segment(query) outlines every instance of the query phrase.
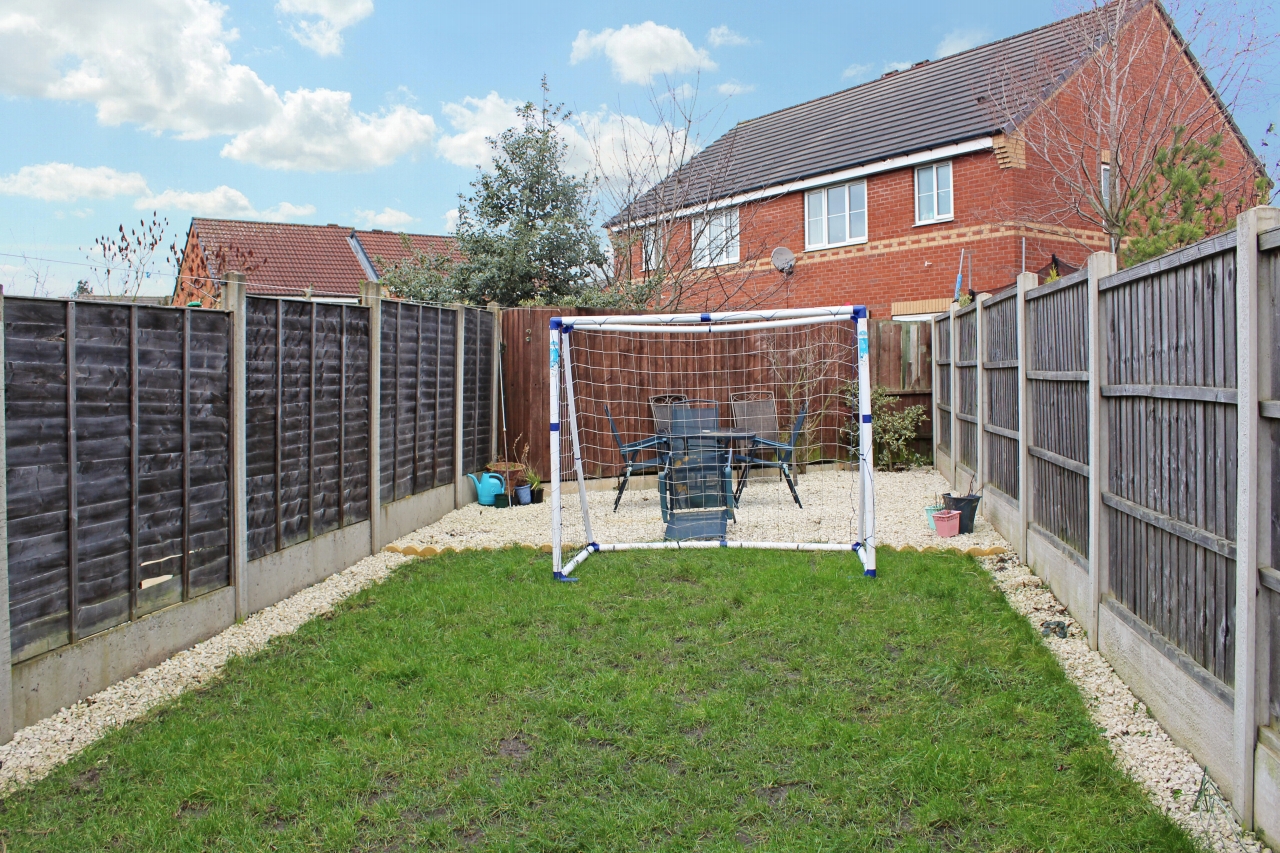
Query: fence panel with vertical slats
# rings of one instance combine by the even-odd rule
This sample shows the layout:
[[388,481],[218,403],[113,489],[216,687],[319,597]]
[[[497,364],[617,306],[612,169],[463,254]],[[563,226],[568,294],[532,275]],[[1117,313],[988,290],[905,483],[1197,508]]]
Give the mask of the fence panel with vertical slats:
[[24,660],[179,601],[227,585],[230,580],[230,372],[230,319],[223,312],[103,303],[11,298],[4,301],[8,545],[12,660]]
[[1083,557],[1088,555],[1089,537],[1088,331],[1089,327],[1088,275],[1085,269],[1060,280],[1032,289],[1026,293],[1028,414],[1031,500],[1029,521]]
[[[1275,494],[1275,481],[1280,472],[1280,311],[1272,310],[1270,318],[1263,318],[1262,322],[1269,322],[1271,349],[1260,351],[1259,358],[1271,360],[1270,387],[1262,387],[1258,390],[1265,401],[1262,406],[1264,441],[1269,441],[1271,450],[1270,468],[1272,475],[1271,512],[1271,541],[1270,566],[1280,571],[1280,512],[1275,511],[1280,504],[1280,495]],[[1264,595],[1269,595],[1271,622],[1269,630],[1271,644],[1270,661],[1271,665],[1269,707],[1274,721],[1280,721],[1280,575],[1273,573]],[[1280,227],[1260,235],[1259,277],[1262,293],[1270,293],[1272,305],[1280,304]]]
[[491,460],[491,437],[492,431],[495,316],[491,311],[467,307],[464,311],[466,325],[464,339],[465,354],[463,390],[463,458],[464,472],[481,471]]
[[388,300],[382,304],[380,431],[380,503],[385,504],[453,482],[454,460],[455,401],[454,396],[457,338],[457,309]]
[[1234,682],[1235,560],[1237,451],[1236,302],[1234,236],[1234,232],[1128,270],[1101,281],[1102,326],[1107,334],[1103,397],[1108,430],[1108,468],[1103,497],[1108,518],[1109,590],[1126,608],[1228,686]]
[[246,301],[246,444],[249,558],[253,560],[336,528],[368,519],[368,308],[356,306],[250,296]]
[[951,414],[953,406],[951,388],[952,383],[951,356],[952,347],[951,340],[951,315],[943,315],[936,321],[938,330],[938,351],[934,353],[934,360],[939,368],[936,372],[936,386],[934,390],[939,411],[943,413],[934,427],[938,448],[949,455],[952,453]]
[[1019,386],[1018,371],[1019,349],[1017,322],[1017,292],[1015,287],[986,301],[982,308],[983,336],[983,376],[986,383],[986,410],[982,422],[987,483],[1015,500],[1019,499],[1020,446],[1017,436],[1019,429]]
[[955,438],[957,446],[956,461],[973,473],[977,468],[978,409],[977,365],[978,361],[976,304],[967,307],[956,313],[955,319],[958,348],[956,363],[956,394],[957,434]]

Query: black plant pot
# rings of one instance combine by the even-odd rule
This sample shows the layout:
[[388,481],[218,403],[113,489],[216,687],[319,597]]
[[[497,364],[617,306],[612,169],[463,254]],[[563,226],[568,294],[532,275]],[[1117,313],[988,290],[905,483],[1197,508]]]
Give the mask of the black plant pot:
[[544,496],[544,491],[542,487],[539,487],[532,490],[532,503],[539,504],[543,502]]
[[976,512],[982,495],[974,494],[963,496],[955,496],[948,493],[943,495],[944,504],[947,510],[955,510],[961,513],[959,529],[960,534],[973,534]]

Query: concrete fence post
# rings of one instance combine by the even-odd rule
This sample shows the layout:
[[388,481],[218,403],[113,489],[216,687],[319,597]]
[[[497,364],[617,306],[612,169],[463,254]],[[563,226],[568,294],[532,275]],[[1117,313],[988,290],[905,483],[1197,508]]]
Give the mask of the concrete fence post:
[[[984,363],[986,359],[985,303],[990,297],[990,293],[981,293],[976,296],[975,319],[976,352],[975,379],[976,414],[975,435],[975,459],[976,491],[982,492],[988,479],[988,473],[986,469],[988,455],[985,451],[985,426],[988,422],[986,377]],[[974,489],[970,489],[970,493],[974,493]]]
[[489,459],[496,460],[499,456],[499,437],[502,425],[503,409],[501,402],[503,391],[501,380],[502,335],[501,308],[495,301],[488,304],[488,309],[493,315],[492,366],[491,386],[491,415],[490,419],[491,429]]
[[[0,476],[0,744],[12,741],[14,730],[12,691],[11,648],[9,605],[7,514],[7,477]],[[0,403],[0,473],[7,470],[4,406]],[[3,295],[0,291],[0,364],[4,364],[4,314]]]
[[951,409],[950,413],[951,429],[951,478],[953,494],[960,494],[959,485],[959,437],[958,433],[959,387],[959,372],[957,366],[959,347],[959,335],[957,325],[957,317],[958,303],[953,302],[949,308],[950,378],[950,391]]
[[1103,496],[1108,484],[1108,426],[1101,389],[1106,380],[1106,347],[1104,322],[1101,313],[1100,285],[1103,278],[1114,273],[1118,267],[1114,253],[1093,253],[1088,259],[1088,376],[1089,492],[1088,496],[1089,526],[1088,560],[1089,570],[1089,602],[1086,626],[1090,648],[1097,650],[1101,601],[1108,584],[1108,550],[1109,532]]
[[456,313],[456,334],[454,394],[455,407],[454,446],[454,501],[455,509],[459,509],[468,502],[464,466],[464,435],[465,413],[464,400],[465,378],[465,351],[466,309],[464,305],[454,305]]
[[1029,564],[1029,527],[1033,516],[1034,488],[1031,473],[1031,458],[1029,450],[1032,440],[1032,426],[1029,408],[1031,399],[1030,384],[1027,376],[1030,353],[1028,311],[1026,298],[1028,291],[1038,285],[1038,276],[1034,273],[1024,272],[1018,275],[1016,282],[1017,291],[1016,320],[1018,367],[1019,447],[1019,526],[1021,538],[1023,560]]
[[247,412],[246,362],[247,358],[247,281],[244,273],[230,272],[221,289],[221,308],[231,313],[232,342],[231,351],[231,474],[232,584],[235,589],[235,618],[238,623],[249,615],[248,593],[247,488],[246,422]]
[[1270,433],[1262,424],[1259,401],[1271,392],[1266,364],[1271,351],[1260,346],[1271,335],[1259,318],[1274,316],[1262,310],[1273,307],[1264,303],[1257,235],[1262,231],[1280,226],[1280,209],[1255,208],[1240,215],[1237,220],[1236,273],[1238,473],[1236,503],[1236,572],[1234,700],[1235,790],[1234,805],[1243,826],[1252,829],[1254,818],[1254,765],[1260,709],[1259,683],[1266,683],[1257,669],[1259,661],[1267,659],[1266,651],[1258,648],[1259,568],[1270,563],[1270,535],[1270,452],[1260,452]]
[[369,409],[368,413],[369,433],[368,445],[369,455],[369,493],[370,545],[371,553],[378,553],[382,547],[382,515],[380,469],[381,356],[381,284],[365,281],[360,284],[360,302],[369,309]]

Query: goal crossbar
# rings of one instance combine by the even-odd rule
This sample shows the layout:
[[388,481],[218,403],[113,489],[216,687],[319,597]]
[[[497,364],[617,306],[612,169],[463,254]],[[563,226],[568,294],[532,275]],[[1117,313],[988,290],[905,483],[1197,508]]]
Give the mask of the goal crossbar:
[[[871,382],[869,364],[868,314],[864,305],[831,307],[672,314],[554,317],[550,321],[550,434],[553,577],[559,581],[574,581],[570,574],[593,553],[656,550],[756,549],[760,550],[853,552],[861,559],[866,577],[876,577],[874,496],[872,470]],[[776,542],[721,539],[648,542],[596,542],[592,534],[573,380],[573,362],[567,339],[574,330],[602,332],[700,334],[771,329],[840,322],[851,323],[856,343],[857,383],[858,466],[861,483],[859,494],[859,539],[851,542]],[[565,388],[573,464],[587,545],[568,561],[563,560],[562,526],[561,411],[561,382]]]

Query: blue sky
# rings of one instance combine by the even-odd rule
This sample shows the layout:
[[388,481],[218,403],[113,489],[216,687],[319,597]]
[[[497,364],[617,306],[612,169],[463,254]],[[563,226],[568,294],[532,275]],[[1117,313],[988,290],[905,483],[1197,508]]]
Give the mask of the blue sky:
[[[157,208],[169,221],[170,238],[183,235],[192,215],[262,218],[440,233],[485,154],[483,138],[504,128],[516,103],[539,96],[539,79],[546,73],[554,96],[606,133],[624,126],[623,115],[653,122],[653,89],[694,84],[716,118],[699,129],[705,143],[736,122],[870,79],[896,64],[928,59],[1051,22],[1064,10],[1053,2],[999,3],[973,0],[821,3],[684,2],[618,3],[420,3],[385,0],[288,0],[218,4],[203,0],[0,0],[0,254],[0,282],[8,293],[28,293],[44,278],[48,295],[64,295],[78,278],[91,278],[82,247]],[[1278,119],[1275,100],[1257,103],[1237,117],[1255,146],[1268,122]],[[173,284],[157,274],[153,290],[166,293]]]

